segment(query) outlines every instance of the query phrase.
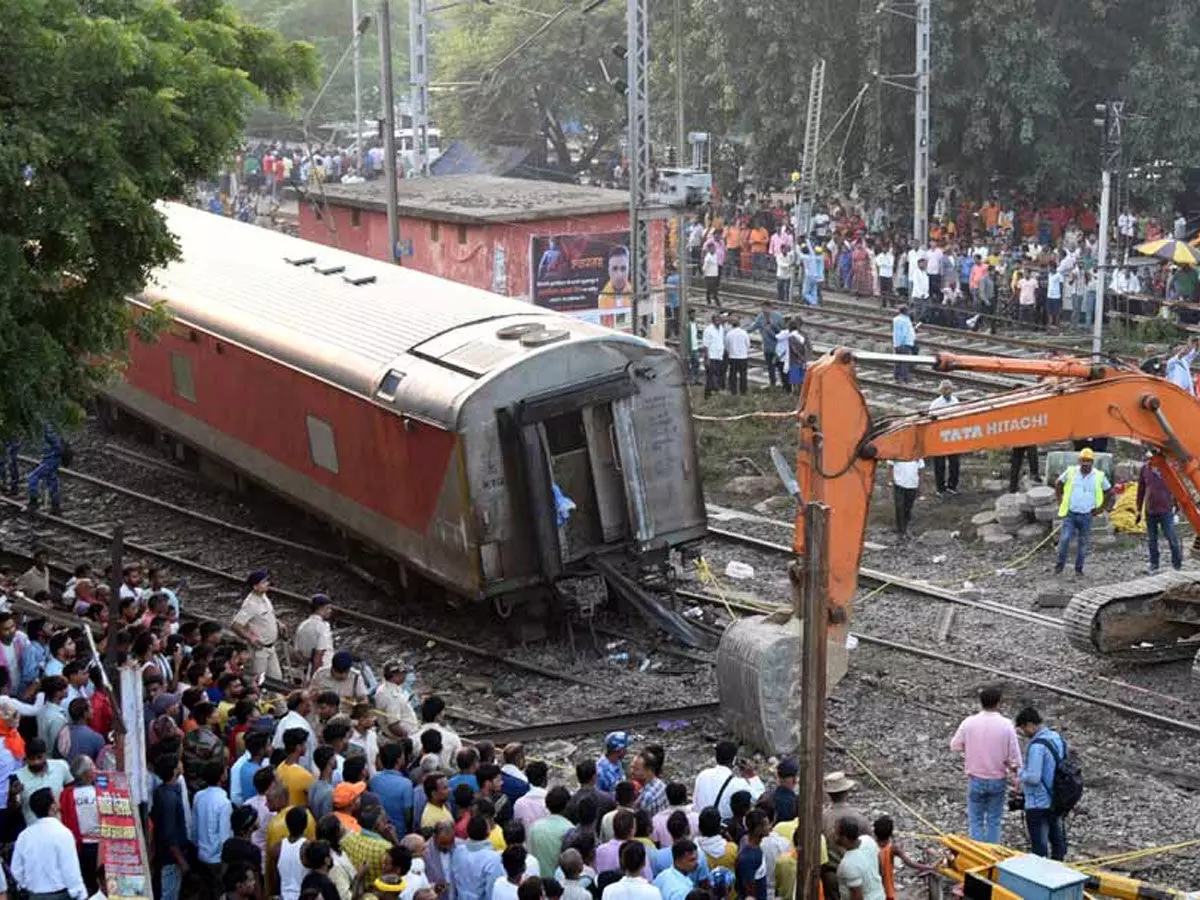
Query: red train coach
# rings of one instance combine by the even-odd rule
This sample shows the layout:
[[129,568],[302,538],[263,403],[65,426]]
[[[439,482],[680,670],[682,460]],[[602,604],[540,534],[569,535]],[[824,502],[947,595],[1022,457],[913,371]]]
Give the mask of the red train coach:
[[[168,203],[161,208],[182,249],[182,258],[154,275],[136,304],[164,303],[175,321],[153,344],[132,340],[125,378],[106,393],[112,403],[178,441],[323,518],[347,534],[465,598],[511,598],[590,570],[596,555],[640,566],[703,536],[706,524],[685,373],[677,357],[665,348],[508,298],[182,206]],[[555,489],[576,504],[563,525],[557,518]]]

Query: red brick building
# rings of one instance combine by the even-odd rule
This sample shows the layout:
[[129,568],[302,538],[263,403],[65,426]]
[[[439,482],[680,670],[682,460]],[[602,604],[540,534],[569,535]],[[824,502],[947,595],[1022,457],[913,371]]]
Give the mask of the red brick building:
[[[399,223],[402,265],[501,294],[521,298],[612,327],[629,329],[625,294],[619,290],[622,248],[628,245],[628,194],[620,191],[551,182],[482,175],[454,175],[399,181]],[[329,185],[300,204],[300,233],[303,238],[385,260],[389,259],[385,184],[380,181],[349,185]],[[664,320],[664,220],[654,220],[650,228],[650,275],[653,310],[639,310],[648,320],[650,338],[662,340]]]

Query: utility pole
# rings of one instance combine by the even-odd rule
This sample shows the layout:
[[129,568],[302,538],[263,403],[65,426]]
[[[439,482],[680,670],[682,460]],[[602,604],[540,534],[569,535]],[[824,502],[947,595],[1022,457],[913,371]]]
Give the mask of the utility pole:
[[800,578],[798,605],[802,621],[799,717],[800,735],[799,819],[801,831],[797,845],[798,859],[795,900],[817,900],[820,874],[823,795],[826,671],[828,644],[827,575],[828,537],[827,526],[829,507],[817,501],[806,503],[803,511],[804,521],[805,555]]
[[648,203],[651,187],[648,84],[648,31],[647,0],[627,0],[627,41],[628,133],[630,194],[630,274],[632,279],[631,306],[633,334],[641,334],[641,314],[650,305],[649,276],[649,230],[644,211]]
[[[682,210],[677,219],[677,266],[679,298],[677,328],[683,362],[690,374],[690,351],[695,350],[689,346],[691,332],[687,316],[688,298],[689,264],[686,229],[688,217]],[[683,149],[687,136],[685,126],[684,99],[682,0],[673,0],[676,80],[677,156],[680,167],[684,165]]]
[[913,197],[913,240],[916,247],[926,244],[928,234],[929,215],[928,206],[929,183],[930,81],[930,0],[916,0],[916,64],[915,69],[916,91],[914,115],[914,174]]
[[400,259],[395,133],[395,105],[392,58],[392,31],[389,0],[380,0],[379,13],[380,21],[381,93],[383,105],[384,151],[384,172],[386,187],[387,218],[389,242],[389,257],[393,263],[399,263]]
[[1105,286],[1107,279],[1108,249],[1111,197],[1111,174],[1113,169],[1119,165],[1122,141],[1122,120],[1124,101],[1110,101],[1095,104],[1095,110],[1103,116],[1093,120],[1094,124],[1103,129],[1102,146],[1102,184],[1099,215],[1097,286],[1093,328],[1092,353],[1094,361],[1100,361],[1102,354],[1102,333],[1104,317]]
[[363,130],[361,76],[360,20],[358,0],[352,0],[351,7],[352,15],[353,55],[352,59],[354,98],[356,159],[356,168],[361,176],[363,168]]
[[410,80],[410,107],[414,173],[428,176],[429,157],[427,144],[428,138],[428,54],[427,9],[426,0],[409,0]]

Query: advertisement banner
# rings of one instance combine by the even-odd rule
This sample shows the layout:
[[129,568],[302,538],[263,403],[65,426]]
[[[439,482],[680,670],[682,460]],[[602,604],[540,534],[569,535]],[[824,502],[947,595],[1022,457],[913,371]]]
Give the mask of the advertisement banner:
[[531,240],[532,301],[537,305],[613,329],[631,331],[632,294],[630,280],[629,231],[597,234],[535,237]]
[[143,855],[138,821],[130,793],[129,781],[124,773],[103,771],[97,773],[95,785],[97,806],[100,818],[100,847],[99,860],[105,871],[105,892],[110,900],[150,900],[151,892],[148,861]]

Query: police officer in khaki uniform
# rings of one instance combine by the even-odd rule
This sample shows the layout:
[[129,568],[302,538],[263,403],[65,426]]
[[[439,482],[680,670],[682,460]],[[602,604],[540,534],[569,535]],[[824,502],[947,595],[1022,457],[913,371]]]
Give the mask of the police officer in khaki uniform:
[[272,604],[267,594],[270,585],[268,573],[264,570],[256,570],[247,578],[246,585],[249,591],[231,624],[231,630],[249,644],[253,652],[252,668],[255,675],[265,674],[272,679],[282,679],[283,675],[274,645],[282,637],[286,637],[287,630],[285,625],[277,620]]

